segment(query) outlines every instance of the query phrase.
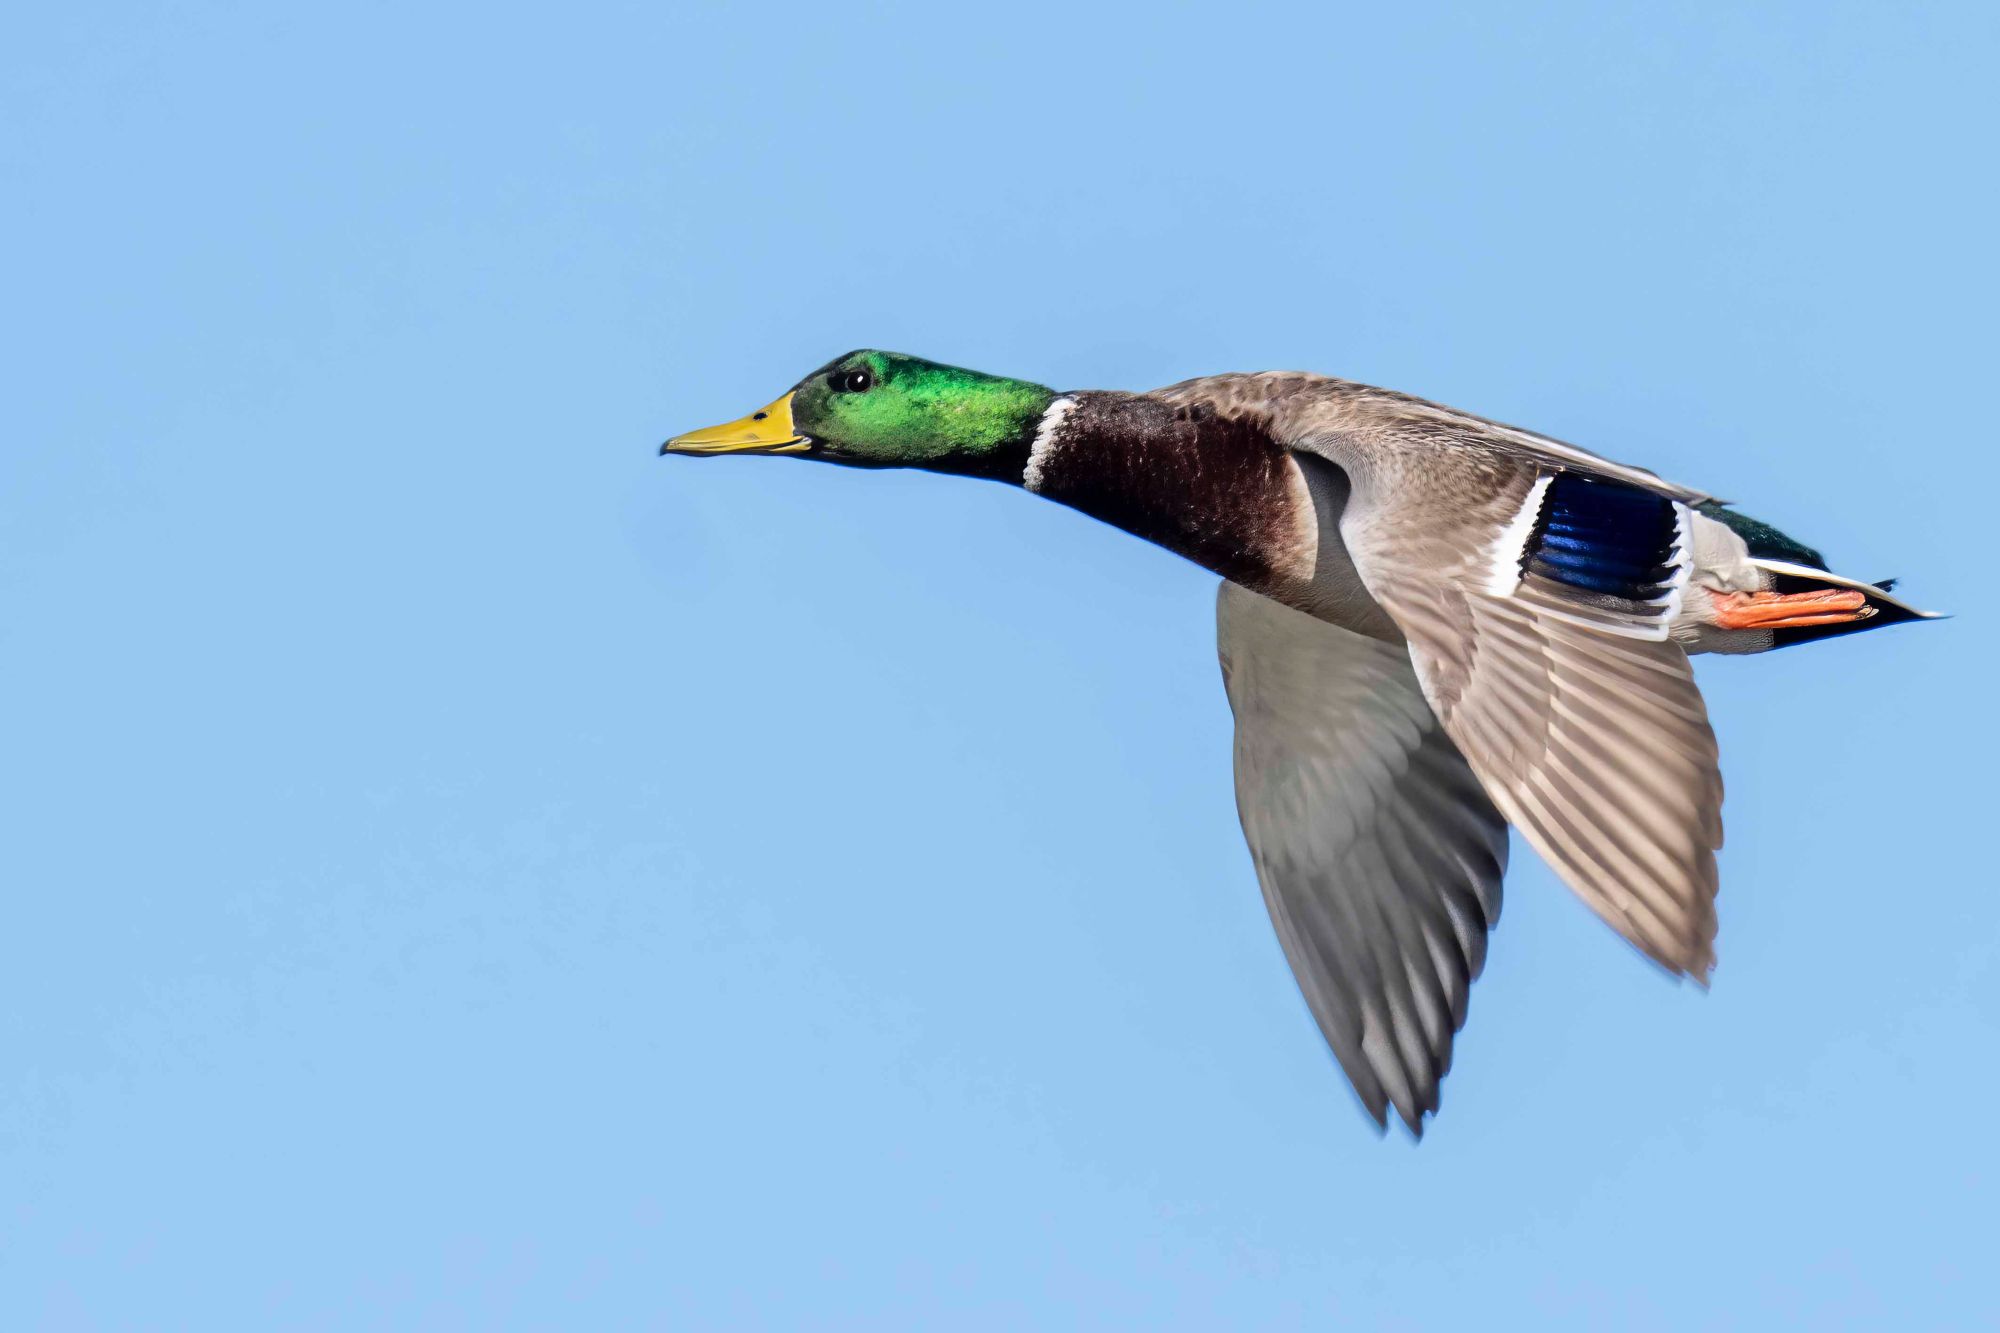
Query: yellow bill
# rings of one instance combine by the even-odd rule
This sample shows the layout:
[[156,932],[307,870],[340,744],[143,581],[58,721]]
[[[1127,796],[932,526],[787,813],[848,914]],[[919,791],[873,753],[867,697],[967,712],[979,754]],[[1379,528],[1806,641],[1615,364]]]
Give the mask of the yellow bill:
[[792,412],[792,395],[788,393],[759,411],[734,421],[676,436],[661,445],[661,454],[714,455],[744,453],[801,453],[811,448],[810,442],[795,430]]

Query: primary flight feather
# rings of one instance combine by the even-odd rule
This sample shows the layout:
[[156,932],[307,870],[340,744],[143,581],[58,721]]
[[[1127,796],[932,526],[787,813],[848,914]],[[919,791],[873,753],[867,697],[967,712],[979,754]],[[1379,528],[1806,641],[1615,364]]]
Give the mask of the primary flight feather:
[[1164,546],[1219,574],[1218,648],[1234,720],[1238,810],[1270,915],[1310,1010],[1362,1103],[1380,1125],[1391,1107],[1414,1135],[1438,1105],[1439,1088],[1498,914],[1510,823],[1602,919],[1664,969],[1704,980],[1713,966],[1722,792],[1715,739],[1687,657],[1696,652],[1749,653],[1925,617],[1880,586],[1829,573],[1818,553],[1701,493],[1556,440],[1398,393],[1308,373],[1226,374],[1146,392],[1066,391],[889,353],[860,350],[829,363],[751,417],[669,439],[663,453],[697,455],[773,453],[857,466],[910,466],[1014,483]]

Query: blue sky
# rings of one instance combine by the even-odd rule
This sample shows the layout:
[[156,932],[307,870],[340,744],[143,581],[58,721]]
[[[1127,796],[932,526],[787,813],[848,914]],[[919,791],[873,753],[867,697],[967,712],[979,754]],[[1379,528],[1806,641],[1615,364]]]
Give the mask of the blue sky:
[[[0,1304],[16,1328],[1430,1328],[1959,1327],[1989,1319],[1996,1001],[1991,565],[1995,15],[1989,6],[1047,6],[245,6],[50,6],[9,16],[0,45],[7,447],[0,449],[0,885]],[[1207,575],[1111,530],[1004,488],[939,477],[653,456],[664,435],[745,412],[851,346],[884,346],[1058,385],[1141,388],[1220,369],[1309,367],[1403,388],[1547,431],[1718,492],[1956,620],[1702,668],[1729,781],[1719,974],[1709,995],[1663,980],[1588,915],[1524,849],[1432,1134],[1378,1139],[1356,1109],[1284,969],[1235,826]]]

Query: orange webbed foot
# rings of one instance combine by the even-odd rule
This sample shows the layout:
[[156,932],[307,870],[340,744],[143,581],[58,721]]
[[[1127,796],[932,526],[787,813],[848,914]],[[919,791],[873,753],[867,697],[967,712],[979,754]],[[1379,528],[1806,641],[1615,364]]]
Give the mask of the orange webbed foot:
[[1865,619],[1876,614],[1862,592],[1844,589],[1830,589],[1791,594],[1765,593],[1712,593],[1716,626],[1725,629],[1788,629],[1841,624]]

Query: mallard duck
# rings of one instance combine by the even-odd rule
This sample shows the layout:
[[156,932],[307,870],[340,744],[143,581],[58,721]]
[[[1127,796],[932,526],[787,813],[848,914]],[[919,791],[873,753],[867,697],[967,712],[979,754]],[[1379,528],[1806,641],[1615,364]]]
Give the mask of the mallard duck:
[[1217,622],[1222,673],[1235,719],[1234,763],[1239,815],[1274,927],[1312,1015],[1370,1117],[1385,1129],[1390,1107],[1414,1136],[1433,1112],[1499,910],[1512,824],[1589,907],[1661,969],[1705,983],[1714,964],[1722,792],[1716,741],[1688,660],[1691,652],[1752,653],[1925,617],[1880,585],[1831,573],[1817,552],[1695,490],[1554,439],[1393,391],[1308,373],[1224,373],[1144,393],[1057,390],[896,354],[865,349],[837,358],[749,417],[667,440],[662,453],[695,456],[774,454],[863,467],[913,467],[1016,484],[1158,544],[1221,576]]

